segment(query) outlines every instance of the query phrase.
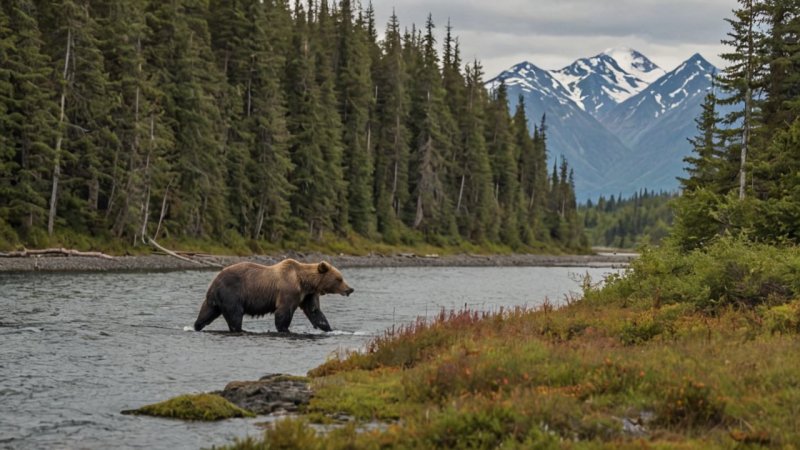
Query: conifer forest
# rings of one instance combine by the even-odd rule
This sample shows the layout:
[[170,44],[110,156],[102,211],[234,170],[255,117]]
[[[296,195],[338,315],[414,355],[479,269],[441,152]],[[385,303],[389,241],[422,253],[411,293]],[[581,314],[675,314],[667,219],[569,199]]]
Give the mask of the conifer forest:
[[766,1],[740,0],[738,7],[727,21],[731,29],[724,40],[727,52],[720,55],[727,64],[716,80],[717,85],[706,97],[701,113],[697,119],[698,135],[691,141],[695,152],[685,160],[688,167],[687,176],[681,180],[682,195],[675,203],[675,224],[672,237],[685,250],[701,248],[721,236],[732,236],[750,241],[782,245],[800,243],[800,64],[798,34],[800,30],[800,3],[795,0],[772,0]]
[[[587,246],[574,195],[574,176],[565,159],[548,166],[546,117],[536,118],[537,126],[530,130],[524,103],[511,113],[505,87],[487,92],[479,61],[463,61],[457,38],[448,22],[438,43],[432,17],[424,25],[402,25],[394,14],[386,24],[377,24],[373,8],[346,0],[289,3],[285,0],[176,0],[167,2],[142,0],[2,0],[0,12],[0,244],[38,246],[76,236],[133,244],[152,239],[224,242],[234,239],[272,243],[317,241],[354,235],[389,244],[497,244],[513,249],[548,248],[579,249]],[[776,121],[784,109],[774,102]]]

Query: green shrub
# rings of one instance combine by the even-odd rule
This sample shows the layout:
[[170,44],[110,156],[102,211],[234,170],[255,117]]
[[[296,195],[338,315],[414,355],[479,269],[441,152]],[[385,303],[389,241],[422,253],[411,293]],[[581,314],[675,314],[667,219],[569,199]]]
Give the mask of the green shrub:
[[616,302],[650,305],[657,307],[673,303],[690,303],[697,309],[714,314],[727,307],[755,307],[759,305],[781,305],[800,294],[800,252],[797,247],[779,247],[749,242],[741,238],[723,237],[703,248],[685,252],[673,243],[656,249],[646,248],[623,276],[609,279],[603,290],[589,290],[586,295],[589,301]]
[[770,308],[763,313],[765,321],[765,325],[770,332],[775,333],[800,333],[800,301],[794,301],[794,302]]
[[623,327],[620,334],[620,340],[627,345],[633,345],[646,342],[661,334],[664,330],[664,325],[659,321],[651,317],[641,319],[628,322]]
[[253,413],[238,407],[222,397],[214,394],[198,394],[194,395],[183,395],[161,402],[144,406],[135,410],[123,411],[123,414],[145,415],[186,420],[214,421],[238,417],[255,417]]
[[710,428],[721,423],[724,418],[725,403],[721,396],[715,395],[710,387],[706,384],[686,377],[682,383],[668,388],[665,397],[657,409],[656,422],[665,426],[689,429],[699,427]]

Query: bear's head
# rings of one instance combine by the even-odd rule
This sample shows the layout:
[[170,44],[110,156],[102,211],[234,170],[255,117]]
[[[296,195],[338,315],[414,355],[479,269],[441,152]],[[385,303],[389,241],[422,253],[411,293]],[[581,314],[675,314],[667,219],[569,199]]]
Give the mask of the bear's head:
[[324,261],[318,264],[317,269],[321,277],[321,278],[318,284],[318,292],[323,295],[328,293],[348,296],[354,291],[343,279],[341,272],[330,264]]

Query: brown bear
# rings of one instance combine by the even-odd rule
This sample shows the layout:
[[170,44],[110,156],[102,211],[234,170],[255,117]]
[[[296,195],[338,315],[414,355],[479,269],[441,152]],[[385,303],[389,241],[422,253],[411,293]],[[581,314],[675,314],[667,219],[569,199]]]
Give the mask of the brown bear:
[[231,332],[241,332],[242,319],[245,314],[253,316],[261,316],[274,312],[276,329],[280,332],[288,332],[293,315],[298,306],[302,309],[314,327],[326,331],[332,330],[319,305],[319,295],[335,293],[348,296],[354,291],[343,279],[341,272],[325,261],[318,264],[304,264],[289,258],[271,266],[267,266],[248,262],[237,263],[222,270],[211,283],[194,326],[195,330],[200,331],[222,314]]

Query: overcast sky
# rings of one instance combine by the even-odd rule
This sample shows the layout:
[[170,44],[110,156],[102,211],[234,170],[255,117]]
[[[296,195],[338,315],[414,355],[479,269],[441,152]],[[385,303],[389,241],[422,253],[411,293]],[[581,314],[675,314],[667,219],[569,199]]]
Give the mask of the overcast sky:
[[[482,62],[487,80],[516,63],[527,60],[545,69],[560,68],[581,57],[593,56],[611,47],[629,47],[639,51],[665,70],[671,70],[695,53],[699,53],[718,67],[723,63],[718,56],[724,48],[720,43],[729,27],[724,20],[738,4],[736,0],[436,0],[373,0],[380,36],[394,8],[402,26],[424,25],[428,12],[432,13],[438,32],[442,33],[449,18],[458,37],[465,62],[475,58]],[[361,0],[364,5],[370,0]]]

